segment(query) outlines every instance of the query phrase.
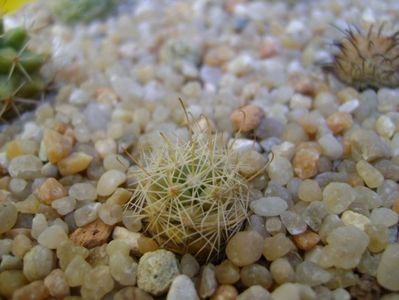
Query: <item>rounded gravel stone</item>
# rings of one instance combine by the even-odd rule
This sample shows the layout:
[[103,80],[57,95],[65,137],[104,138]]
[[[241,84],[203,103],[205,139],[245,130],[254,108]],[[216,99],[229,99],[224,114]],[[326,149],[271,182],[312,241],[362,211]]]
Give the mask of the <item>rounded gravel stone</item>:
[[261,257],[263,249],[264,244],[263,238],[257,232],[253,231],[243,231],[239,232],[232,237],[228,243],[226,249],[226,254],[230,261],[239,267],[251,264],[257,261]]

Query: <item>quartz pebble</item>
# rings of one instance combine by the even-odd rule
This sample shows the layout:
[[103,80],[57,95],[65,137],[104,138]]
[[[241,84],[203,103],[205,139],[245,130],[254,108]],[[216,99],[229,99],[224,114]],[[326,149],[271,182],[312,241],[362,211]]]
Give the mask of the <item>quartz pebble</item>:
[[42,280],[37,280],[39,281],[34,281],[25,286],[22,287],[14,292],[13,295],[12,299],[17,300],[33,299],[38,300],[43,300],[48,298],[49,296],[49,292],[47,288]]
[[166,299],[169,300],[178,300],[182,299],[193,300],[199,300],[196,290],[192,281],[188,276],[184,275],[178,275],[173,280],[167,295]]
[[250,287],[237,296],[237,300],[249,300],[253,299],[262,300],[270,300],[272,299],[270,294],[267,290],[260,286],[255,285]]
[[86,170],[89,165],[92,161],[93,157],[83,152],[74,152],[65,158],[60,161],[59,161],[57,165],[60,173],[64,176],[73,175],[83,171]]
[[389,290],[394,291],[399,291],[399,243],[388,245],[382,255],[380,263],[377,270],[377,280],[380,285]]
[[65,270],[65,274],[66,280],[68,284],[70,287],[74,287],[81,286],[92,268],[89,263],[88,264],[82,256],[78,255],[72,258]]
[[327,271],[323,269],[319,266],[316,264],[312,262],[305,261],[301,263],[296,267],[296,278],[298,282],[311,286],[311,287],[316,286],[327,283],[332,277],[332,275]]
[[122,184],[126,180],[126,176],[123,172],[116,170],[109,170],[104,173],[100,178],[97,184],[97,194],[101,196],[108,196],[112,194],[115,191],[118,186]]
[[41,169],[43,164],[39,158],[33,155],[29,154],[27,155],[23,155],[16,157],[9,162],[8,171],[12,178],[13,177],[27,179],[27,180],[32,179],[39,178],[41,174]]
[[250,207],[252,211],[254,211],[257,215],[262,216],[269,216],[267,217],[277,216],[284,212],[288,207],[287,202],[282,199],[279,197],[262,197],[261,199],[255,200],[250,203]]
[[267,269],[267,268],[261,265],[257,264],[253,264],[245,266],[241,269],[240,274],[241,282],[247,287],[258,285],[262,286],[266,289],[270,288],[273,282],[271,274]]
[[236,288],[234,286],[230,285],[222,285],[218,287],[215,292],[210,299],[213,300],[234,300],[237,298],[238,292]]
[[380,186],[383,182],[384,178],[380,172],[369,163],[368,162],[364,160],[360,160],[356,165],[356,169],[361,178],[363,179],[366,185],[370,188],[376,188]]
[[68,194],[66,189],[59,181],[54,178],[48,178],[39,188],[36,194],[39,199],[44,203],[48,205],[52,205],[51,204],[54,200],[59,199],[64,197]]
[[323,202],[326,206],[327,210],[331,213],[335,213],[337,214],[342,212],[349,207],[349,206],[355,199],[355,195],[353,191],[352,187],[345,183],[334,182],[329,184],[324,188],[323,193]]
[[68,239],[68,237],[64,230],[61,226],[57,225],[52,225],[43,230],[43,231],[38,237],[38,242],[42,245],[49,249],[56,249],[59,244],[64,240]]
[[126,300],[131,299],[136,300],[153,300],[153,297],[151,296],[147,293],[140,289],[136,287],[125,287],[116,292],[113,297],[113,300]]
[[293,169],[290,162],[286,158],[279,156],[277,156],[273,158],[273,159],[269,164],[268,169],[267,167],[268,174],[271,180],[281,185],[286,185],[289,181],[293,176]]
[[282,233],[279,233],[272,237],[267,237],[264,242],[263,254],[267,260],[272,261],[284,256],[285,255],[290,251],[294,249],[295,247],[291,240]]
[[54,269],[44,280],[44,284],[47,288],[49,292],[50,295],[57,298],[63,298],[69,295],[70,295],[70,289],[66,281],[66,279],[63,271],[59,269]]
[[293,161],[293,168],[296,176],[302,179],[307,179],[312,177],[316,175],[318,170],[318,163],[320,156],[320,151],[317,146],[311,145],[307,145],[309,146],[304,146],[300,148],[297,148]]
[[198,287],[198,293],[200,297],[204,299],[213,295],[216,290],[217,286],[217,283],[215,275],[215,269],[214,265],[210,264],[208,264],[203,267],[199,280]]
[[164,294],[169,288],[174,278],[180,273],[178,267],[178,263],[174,254],[171,252],[164,250],[157,250],[157,251],[145,253],[141,258],[138,265],[137,282],[138,287],[149,293],[156,296]]
[[60,198],[53,201],[51,203],[52,208],[54,208],[57,212],[59,214],[63,216],[68,214],[74,210],[76,206],[76,200],[73,198],[69,196],[61,198]]
[[350,210],[348,210],[344,212],[341,217],[342,222],[346,225],[353,225],[362,230],[364,230],[365,226],[366,225],[370,223],[370,219],[365,216],[359,213],[354,212]]
[[0,221],[1,219],[0,226],[0,234],[6,232],[12,228],[15,224],[17,220],[18,214],[17,210],[15,206],[12,202],[6,201],[2,203],[0,201]]
[[45,147],[46,155],[48,159],[51,163],[56,163],[66,157],[71,153],[73,145],[73,139],[69,136],[64,134],[64,135],[54,130],[46,129],[43,135],[43,146]]
[[3,296],[7,297],[11,299],[12,296],[15,291],[24,286],[28,283],[27,279],[26,279],[21,270],[8,270],[0,272],[0,295]]
[[340,112],[335,112],[328,117],[327,120],[327,124],[331,130],[334,134],[339,134],[348,129],[352,127],[353,122],[352,117],[350,113],[346,112],[338,111]]
[[239,267],[235,266],[230,260],[225,260],[220,264],[215,267],[215,273],[217,281],[221,284],[233,284],[237,282],[240,278],[240,271]]
[[93,268],[86,274],[81,289],[81,294],[83,299],[100,299],[106,294],[112,290],[114,286],[114,282],[111,276],[110,271],[108,266],[99,265]]
[[283,211],[285,212],[281,213],[280,218],[285,227],[289,233],[293,235],[297,235],[302,233],[306,231],[307,225],[304,220],[303,217],[291,211]]
[[69,196],[70,196],[79,201],[93,201],[97,198],[97,194],[96,189],[93,184],[89,183],[77,183],[72,185],[69,189]]
[[368,250],[371,252],[376,253],[383,251],[385,249],[389,242],[389,232],[388,228],[382,225],[379,225],[367,224],[364,229],[369,238]]
[[300,249],[305,251],[309,251],[315,247],[321,239],[317,233],[310,231],[308,231],[301,234],[293,236],[293,240],[296,246]]
[[306,179],[300,183],[298,190],[298,197],[303,201],[309,202],[322,200],[322,192],[320,187],[316,180]]
[[295,280],[295,272],[292,266],[288,260],[289,259],[283,258],[279,258],[275,260],[270,264],[270,271],[274,280],[279,284],[282,284],[286,282],[291,282]]
[[180,262],[180,266],[182,274],[186,275],[191,278],[195,276],[199,272],[200,268],[200,266],[195,257],[188,253],[183,255]]
[[234,128],[239,131],[243,133],[247,133],[257,128],[265,115],[263,109],[255,105],[250,104],[242,107],[234,111],[233,112],[230,117]]
[[251,264],[257,261],[261,257],[263,248],[263,239],[257,232],[253,231],[243,231],[235,234],[229,241],[226,247],[226,254],[229,260],[234,264],[239,267]]
[[55,265],[55,256],[53,252],[47,248],[40,245],[36,245],[29,250],[25,255],[23,259],[23,272],[26,278],[30,281],[38,280],[44,278],[54,269]]
[[376,225],[380,224],[384,226],[389,227],[394,225],[398,223],[399,219],[398,213],[390,209],[383,207],[379,207],[381,208],[374,208],[371,213],[370,215],[370,219],[373,224]]
[[32,242],[30,238],[23,234],[18,234],[14,239],[12,245],[11,251],[14,256],[22,258],[26,252],[30,250],[32,247]]

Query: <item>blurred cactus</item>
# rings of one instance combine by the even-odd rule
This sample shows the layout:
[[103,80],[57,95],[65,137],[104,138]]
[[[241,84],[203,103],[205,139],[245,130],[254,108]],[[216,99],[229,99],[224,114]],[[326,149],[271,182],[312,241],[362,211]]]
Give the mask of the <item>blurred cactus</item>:
[[82,22],[83,23],[88,23],[96,19],[103,18],[113,11],[116,1],[117,0],[59,0],[55,1],[51,1],[51,7],[55,16],[64,22],[70,24]]
[[8,120],[32,104],[34,100],[30,99],[44,90],[46,86],[44,79],[40,76],[39,71],[45,60],[44,56],[33,52],[27,49],[27,45],[29,38],[27,31],[20,27],[14,28],[4,32],[2,19],[0,21],[0,103],[0,118],[3,120]]

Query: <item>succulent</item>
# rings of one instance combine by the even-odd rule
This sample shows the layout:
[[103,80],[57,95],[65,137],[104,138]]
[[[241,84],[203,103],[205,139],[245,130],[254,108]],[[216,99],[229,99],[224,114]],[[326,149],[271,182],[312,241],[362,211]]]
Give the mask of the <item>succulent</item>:
[[327,66],[335,75],[342,82],[360,89],[371,87],[371,88],[390,87],[394,88],[399,86],[399,31],[387,36],[383,32],[383,24],[377,30],[371,25],[367,32],[363,32],[356,27],[345,30],[345,35],[343,39],[334,42],[334,45],[338,47],[338,52],[335,54],[333,63]]
[[191,132],[190,139],[173,141],[161,134],[163,141],[157,149],[143,154],[139,162],[139,167],[133,175],[138,181],[128,207],[133,211],[133,217],[138,217],[142,219],[144,226],[144,232],[152,237],[164,248],[180,254],[189,253],[204,261],[219,258],[228,239],[241,228],[248,215],[249,198],[250,194],[247,179],[240,175],[237,164],[237,155],[230,148],[219,144],[217,135]]
[[63,22],[71,24],[76,23],[88,23],[96,19],[102,18],[106,16],[113,11],[116,1],[117,0],[58,0],[56,1],[51,1],[51,7],[55,16],[63,21]]
[[[19,113],[20,110],[36,102],[30,98],[35,96],[44,90],[46,86],[44,79],[40,76],[39,71],[45,61],[45,57],[41,54],[37,54],[27,49],[27,45],[29,38],[27,31],[23,28],[17,27],[4,32],[0,31],[0,116],[3,120],[8,119]],[[0,20],[0,28],[3,28],[2,20]]]

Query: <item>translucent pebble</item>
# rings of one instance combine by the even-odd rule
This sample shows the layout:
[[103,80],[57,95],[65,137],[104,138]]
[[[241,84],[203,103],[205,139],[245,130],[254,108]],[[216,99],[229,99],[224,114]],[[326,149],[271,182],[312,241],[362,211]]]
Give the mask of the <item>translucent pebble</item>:
[[269,234],[274,235],[280,232],[284,232],[284,228],[280,218],[276,217],[267,218],[267,219],[265,223],[265,228]]
[[123,207],[117,204],[108,203],[104,203],[99,209],[98,214],[99,218],[106,224],[111,225],[113,225],[122,221],[123,211]]
[[61,160],[57,165],[60,173],[64,176],[73,175],[83,171],[86,170],[89,165],[92,161],[93,157],[83,152],[74,152],[67,157]]
[[379,207],[381,208],[374,208],[370,214],[370,218],[371,222],[375,225],[382,225],[388,227],[392,226],[398,223],[399,219],[398,213],[390,209],[383,207]]
[[271,180],[281,185],[286,185],[289,181],[293,176],[293,169],[291,164],[290,161],[283,157],[277,156],[273,158],[273,159],[270,163],[267,170],[268,170],[268,174]]
[[4,233],[8,231],[14,226],[17,221],[18,214],[17,209],[13,203],[9,201],[5,201],[1,203],[0,204],[0,221],[1,219],[0,226],[0,234]]
[[326,242],[327,238],[330,233],[330,232],[339,227],[344,225],[344,224],[340,218],[336,215],[335,214],[331,214],[327,216],[326,216],[323,221],[320,228],[319,233],[320,237],[323,242]]
[[388,245],[382,255],[380,263],[377,270],[377,280],[380,285],[387,289],[391,291],[399,291],[399,243]]
[[262,216],[266,216],[270,217],[274,216],[278,216],[288,208],[288,203],[279,197],[262,197],[262,198],[255,200],[250,203],[250,207],[252,211],[254,211],[257,215]]
[[356,160],[361,158],[367,161],[373,161],[377,159],[385,157],[387,153],[387,146],[374,131],[361,128],[359,128],[354,130],[351,134],[350,139],[352,151],[352,155]]
[[332,114],[327,118],[327,124],[334,134],[338,134],[347,129],[351,128],[353,123],[352,117],[350,113],[344,112],[336,112]]
[[121,252],[112,254],[109,259],[109,266],[112,277],[121,285],[132,285],[132,286],[136,284],[137,266],[139,265],[134,261],[132,257]]
[[67,196],[67,191],[65,187],[57,180],[54,178],[47,178],[43,183],[38,189],[36,193],[37,197],[44,203],[48,205],[51,205],[52,201]]
[[208,264],[203,267],[199,280],[198,287],[198,293],[201,298],[206,298],[211,296],[215,291],[217,287],[217,283],[215,275],[215,268],[212,264]]
[[284,300],[288,299],[292,300],[311,299],[316,299],[316,296],[313,290],[309,287],[308,286],[296,283],[284,283],[278,287],[273,291],[271,295],[273,300]]
[[223,262],[215,267],[215,273],[217,281],[221,284],[233,284],[237,282],[240,278],[240,271],[239,267],[235,266],[230,260],[224,260]]
[[0,271],[1,272],[5,271],[6,270],[10,270],[21,269],[23,264],[21,258],[16,256],[10,255],[6,254],[8,255],[5,255],[1,256]]
[[346,183],[332,182],[325,187],[323,191],[323,202],[326,206],[328,212],[338,214],[342,212],[349,207],[349,206],[355,199],[355,194],[352,187]]
[[100,299],[114,288],[114,282],[111,276],[109,266],[98,266],[88,271],[86,275],[83,284],[81,288],[81,294],[83,299]]
[[47,248],[40,245],[36,245],[28,251],[25,255],[23,259],[23,271],[26,278],[30,281],[39,280],[37,279],[42,279],[50,273],[55,267],[55,256],[53,252]]
[[380,196],[377,193],[370,189],[366,187],[362,186],[357,186],[354,188],[356,195],[356,197],[354,202],[365,203],[367,208],[370,210],[374,208],[379,207],[382,205],[382,201]]
[[90,203],[83,206],[78,209],[74,211],[74,217],[76,225],[80,227],[90,223],[97,219],[98,213],[99,208],[101,207],[101,203]]
[[307,231],[302,234],[297,235],[293,236],[293,240],[296,246],[300,249],[305,251],[309,251],[315,247],[318,243],[320,240],[320,238],[318,234],[314,232],[310,231]]
[[238,292],[236,288],[234,286],[230,285],[219,285],[215,292],[210,299],[211,300],[222,300],[226,299],[227,300],[234,300],[237,298]]
[[311,286],[316,286],[327,283],[332,277],[332,275],[327,271],[323,269],[318,265],[312,262],[306,261],[305,261],[301,263],[296,267],[296,278],[298,282]]
[[28,282],[23,273],[21,270],[5,270],[7,271],[0,272],[0,295],[1,295],[8,298],[8,299],[12,299],[13,293],[18,289],[26,285]]
[[350,210],[348,210],[344,212],[341,217],[342,222],[346,225],[353,225],[362,230],[364,230],[365,225],[369,224],[370,223],[370,219],[363,215],[359,213],[354,212]]
[[184,299],[191,300],[199,300],[199,298],[193,282],[188,276],[184,275],[179,275],[174,278],[174,279],[170,287],[167,295],[166,300]]
[[200,268],[200,266],[196,259],[192,255],[187,253],[183,255],[180,262],[181,272],[191,278],[195,276],[199,272]]
[[368,250],[371,252],[376,253],[380,252],[385,249],[389,242],[389,232],[388,228],[383,225],[379,224],[375,225],[374,224],[370,224],[365,226],[365,231],[369,238]]
[[69,189],[69,196],[70,196],[77,200],[82,201],[92,201],[96,200],[97,196],[97,194],[96,189],[94,185],[90,183],[74,183]]
[[65,274],[66,280],[68,284],[70,287],[74,287],[81,286],[88,275],[92,268],[85,260],[82,256],[78,255],[75,255],[68,265],[65,270]]
[[89,250],[83,247],[74,244],[72,241],[68,240],[63,240],[58,246],[56,252],[59,264],[62,270],[66,271],[65,270],[69,264],[76,256],[81,256],[84,260],[89,254]]
[[295,248],[295,247],[291,240],[288,238],[282,233],[279,233],[272,237],[267,237],[264,242],[263,254],[267,260],[272,261],[284,256],[285,255],[290,251]]
[[116,170],[109,170],[104,173],[100,178],[97,184],[97,194],[101,196],[108,196],[112,194],[116,189],[118,186],[122,184],[126,180],[126,176],[123,172]]
[[328,213],[326,206],[323,202],[318,201],[314,201],[309,204],[304,211],[303,210],[302,216],[305,222],[309,227],[315,231],[319,230],[324,218]]
[[124,211],[123,213],[122,220],[123,224],[129,231],[134,232],[139,232],[142,228],[143,226],[141,218],[128,211]]
[[267,268],[261,265],[257,264],[252,264],[250,265],[245,266],[241,269],[240,274],[241,282],[247,287],[258,285],[259,285],[267,289],[271,287],[273,281],[272,278],[271,274],[267,269]]
[[254,299],[261,300],[270,300],[272,299],[269,292],[265,289],[260,286],[252,286],[244,291],[240,294],[238,295],[237,300],[250,300]]
[[56,249],[61,242],[68,239],[68,237],[64,230],[61,226],[57,225],[53,225],[44,229],[37,239],[39,243],[49,249]]
[[[126,287],[121,289],[113,295],[113,300],[125,300],[132,299],[137,300],[153,300],[153,297],[151,296],[147,293],[140,289],[136,287]],[[74,299],[69,299],[72,300]]]
[[375,168],[369,163],[368,162],[364,160],[360,160],[356,165],[356,169],[361,178],[363,179],[366,185],[370,188],[376,188],[380,186],[383,183],[384,179],[383,175]]
[[389,139],[393,136],[394,132],[395,134],[396,127],[395,123],[389,117],[385,115],[381,115],[377,120],[375,125],[377,133],[381,136]]
[[104,139],[96,141],[94,146],[96,150],[102,158],[104,158],[109,155],[114,154],[116,154],[117,149],[117,145],[115,141],[113,139],[109,138],[105,139]]
[[129,167],[129,162],[126,158],[121,155],[113,154],[112,154],[105,157],[103,162],[104,166],[104,169],[108,171],[113,169],[118,170],[122,172],[126,172]]
[[12,250],[11,250],[13,254],[14,255],[21,258],[24,256],[26,252],[30,250],[32,247],[32,242],[30,239],[30,238],[23,234],[18,234],[14,239],[12,245]]
[[57,212],[59,214],[63,216],[68,214],[74,210],[76,206],[76,200],[73,198],[69,196],[54,200],[51,204],[52,208],[54,208]]
[[297,235],[302,233],[306,231],[307,225],[301,216],[291,211],[284,211],[280,216],[282,222],[289,233],[293,235]]
[[63,298],[70,295],[70,289],[66,281],[65,275],[63,271],[59,269],[54,269],[44,280],[44,284],[47,288],[49,292],[50,295],[57,298]]
[[252,231],[243,231],[235,234],[229,241],[226,247],[226,254],[229,260],[237,266],[243,266],[248,265],[257,261],[261,257],[263,249],[263,237],[256,232]]
[[298,197],[303,201],[309,202],[322,200],[322,192],[320,187],[317,182],[317,181],[310,179],[305,179],[300,185],[298,191]]
[[26,155],[22,155],[14,158],[9,162],[8,171],[11,177],[15,177],[25,179],[32,179],[39,178],[41,174],[41,169],[43,164],[41,160],[36,156],[30,154]]
[[322,153],[326,156],[331,159],[337,159],[341,157],[343,153],[343,147],[341,143],[331,134],[326,134],[319,138],[318,141],[322,149]]
[[288,260],[287,258],[279,258],[275,260],[270,264],[270,271],[274,280],[279,284],[282,284],[286,282],[293,282],[295,279],[295,272],[292,266]]
[[44,214],[36,214],[32,220],[32,225],[31,234],[33,238],[37,239],[39,236],[44,230],[48,225],[48,223]]
[[38,280],[30,283],[29,284],[22,287],[14,292],[13,295],[12,299],[15,300],[23,300],[28,299],[43,300],[48,299],[49,293],[47,289],[42,280]]
[[0,239],[0,256],[2,256],[10,253],[12,249],[13,240],[12,239],[8,239],[4,238],[2,239]]

